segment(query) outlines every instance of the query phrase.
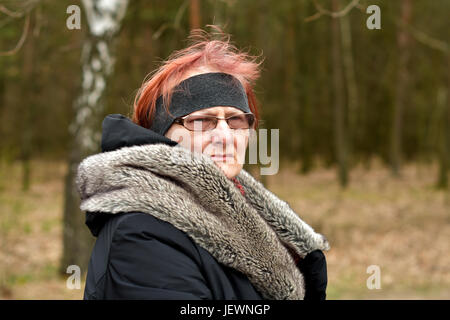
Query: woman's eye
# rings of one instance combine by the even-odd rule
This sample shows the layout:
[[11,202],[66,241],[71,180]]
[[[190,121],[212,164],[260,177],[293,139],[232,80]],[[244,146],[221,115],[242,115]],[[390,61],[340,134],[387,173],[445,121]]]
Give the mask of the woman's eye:
[[235,117],[231,117],[230,120],[233,123],[242,123],[246,122],[246,121],[245,117],[241,116],[233,116]]
[[195,118],[189,119],[189,122],[193,123],[198,121],[202,122],[206,122],[212,120],[208,118],[197,117],[199,118]]
[[197,116],[199,117],[194,117],[187,119],[187,122],[185,123],[186,127],[190,130],[195,130],[193,131],[199,130],[203,131],[211,128],[214,127],[214,119],[209,117],[205,117]]

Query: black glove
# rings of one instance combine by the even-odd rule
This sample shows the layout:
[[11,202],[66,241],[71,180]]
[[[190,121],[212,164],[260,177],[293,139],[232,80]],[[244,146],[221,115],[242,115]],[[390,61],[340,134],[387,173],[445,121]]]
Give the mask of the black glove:
[[305,295],[304,300],[326,300],[327,274],[327,269],[325,256],[321,250],[315,250],[306,255],[304,258],[299,261],[297,265],[304,277],[305,283]]

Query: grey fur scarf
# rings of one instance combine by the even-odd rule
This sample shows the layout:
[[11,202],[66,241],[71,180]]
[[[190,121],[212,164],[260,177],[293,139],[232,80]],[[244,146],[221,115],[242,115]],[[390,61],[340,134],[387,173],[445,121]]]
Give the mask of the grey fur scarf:
[[304,299],[304,279],[285,246],[289,247],[302,257],[315,249],[328,250],[329,246],[327,240],[299,218],[286,202],[282,201],[244,170],[236,177],[245,190],[245,197],[241,194],[232,181],[227,178],[208,156],[192,152],[181,147],[173,147],[163,144],[153,144],[141,146],[125,147],[115,151],[93,155],[83,160],[79,166],[76,183],[81,199],[81,211],[112,213],[138,211],[150,214],[173,225],[183,231],[221,263],[245,274],[265,299]]

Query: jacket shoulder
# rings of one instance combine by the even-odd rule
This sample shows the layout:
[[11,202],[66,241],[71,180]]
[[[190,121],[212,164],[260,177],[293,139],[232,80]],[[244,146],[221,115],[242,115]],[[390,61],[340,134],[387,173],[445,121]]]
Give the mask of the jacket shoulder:
[[211,295],[202,272],[203,267],[198,248],[190,238],[182,231],[170,224],[146,213],[135,212],[121,214],[111,219],[103,229],[97,242],[101,239],[103,233],[108,233],[109,225],[115,225],[113,233],[110,230],[109,252],[106,262],[104,274],[95,286],[95,296],[107,299],[208,299]]

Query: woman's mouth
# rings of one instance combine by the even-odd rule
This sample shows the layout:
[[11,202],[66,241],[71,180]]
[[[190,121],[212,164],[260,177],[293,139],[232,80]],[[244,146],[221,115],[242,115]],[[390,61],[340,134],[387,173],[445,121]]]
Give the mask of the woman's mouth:
[[211,156],[211,158],[215,161],[224,161],[222,162],[228,161],[232,161],[234,158],[235,157],[231,154],[216,154]]

